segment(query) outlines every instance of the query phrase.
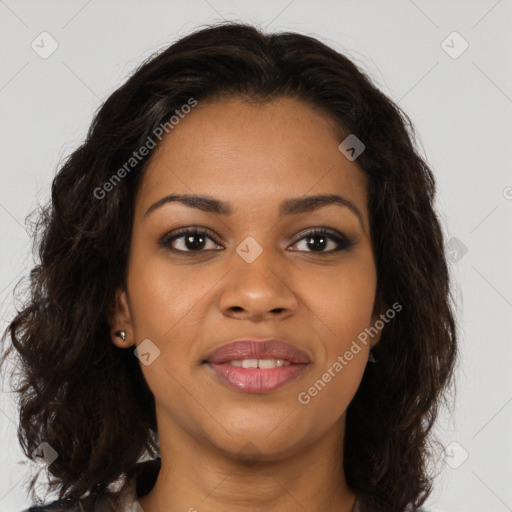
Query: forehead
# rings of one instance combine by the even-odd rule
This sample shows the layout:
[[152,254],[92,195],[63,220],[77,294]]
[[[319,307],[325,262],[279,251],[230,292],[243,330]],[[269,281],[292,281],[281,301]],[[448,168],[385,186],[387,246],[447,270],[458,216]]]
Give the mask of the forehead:
[[139,194],[139,201],[141,209],[168,192],[208,194],[231,202],[280,202],[285,197],[297,197],[315,193],[340,193],[358,203],[362,210],[366,207],[366,176],[355,162],[347,160],[338,149],[343,136],[339,126],[329,116],[305,103],[291,98],[282,98],[266,103],[249,103],[241,99],[233,99],[200,103],[177,124],[155,149],[147,168]]

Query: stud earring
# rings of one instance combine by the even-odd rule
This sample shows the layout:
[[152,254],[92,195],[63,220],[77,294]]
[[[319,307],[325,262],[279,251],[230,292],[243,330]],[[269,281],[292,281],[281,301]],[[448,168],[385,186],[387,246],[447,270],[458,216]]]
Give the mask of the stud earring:
[[115,336],[120,338],[124,341],[125,341],[127,336],[126,337],[126,332],[124,330],[120,330],[115,332]]

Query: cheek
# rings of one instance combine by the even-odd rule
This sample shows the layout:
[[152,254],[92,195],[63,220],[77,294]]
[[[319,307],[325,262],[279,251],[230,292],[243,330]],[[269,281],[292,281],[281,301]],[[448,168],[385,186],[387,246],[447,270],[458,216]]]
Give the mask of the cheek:
[[337,343],[330,343],[328,348],[343,351],[370,325],[373,309],[375,294],[375,287],[372,281],[367,279],[362,279],[343,285],[333,289],[332,296],[333,307],[328,309],[329,323],[332,327],[333,332],[337,334]]
[[307,407],[321,411],[326,421],[333,421],[343,413],[357,391],[367,364],[369,345],[362,334],[370,326],[376,289],[376,275],[372,260],[360,260],[345,269],[338,269],[335,275],[331,275],[329,283],[324,282],[325,292],[309,290],[309,296],[312,300],[310,307],[314,313],[312,326],[316,337],[315,345],[323,349],[317,353],[317,359],[299,401]]
[[[347,266],[340,266],[334,271],[311,280],[304,282],[303,295],[309,301],[307,305],[313,313],[314,329],[331,358],[334,353],[344,352],[354,339],[370,324],[372,315],[376,289],[376,273],[373,261],[370,257],[353,258]],[[316,282],[316,285],[310,284]]]
[[[298,402],[310,410],[310,414],[318,418],[319,424],[332,424],[344,413],[355,395],[360,384],[368,361],[369,346],[359,341],[358,336],[368,326],[371,313],[371,301],[369,301],[370,307],[366,308],[366,312],[359,310],[352,303],[338,310],[336,315],[333,309],[332,316],[326,319],[325,324],[330,328],[320,327],[317,331],[318,341],[316,346],[322,346],[323,350],[317,353],[317,359],[312,366],[310,375],[306,380],[297,397]],[[349,298],[354,301],[354,296]]]
[[147,338],[164,341],[168,339],[181,322],[186,322],[187,316],[191,313],[215,282],[212,276],[203,276],[199,269],[195,273],[186,272],[178,266],[171,266],[164,256],[160,257],[146,257],[142,253],[131,260],[128,281],[132,320],[136,339]]

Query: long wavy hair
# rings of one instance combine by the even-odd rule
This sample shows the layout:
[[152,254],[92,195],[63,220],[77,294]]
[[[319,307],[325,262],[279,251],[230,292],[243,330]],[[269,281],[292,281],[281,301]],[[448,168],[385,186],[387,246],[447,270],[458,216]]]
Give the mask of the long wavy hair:
[[6,349],[1,362],[15,349],[17,358],[15,391],[19,399],[19,441],[28,458],[41,442],[47,442],[59,455],[49,467],[49,490],[58,490],[59,499],[73,505],[80,497],[90,510],[118,478],[143,458],[158,458],[159,451],[154,399],[133,352],[117,348],[111,341],[109,319],[116,289],[125,282],[136,193],[151,155],[147,155],[100,199],[98,192],[165,121],[192,98],[201,101],[236,97],[265,102],[281,97],[293,97],[325,113],[337,122],[341,133],[356,135],[367,146],[356,162],[368,177],[368,205],[377,269],[377,301],[388,306],[398,301],[403,309],[383,330],[380,341],[373,351],[378,363],[367,365],[362,382],[347,411],[343,464],[348,484],[361,500],[363,510],[396,512],[411,504],[421,506],[432,491],[433,477],[428,465],[438,443],[431,431],[442,404],[448,405],[457,354],[454,308],[441,226],[434,208],[435,181],[431,170],[417,149],[415,130],[408,116],[373,84],[371,79],[348,58],[313,37],[290,32],[270,34],[244,23],[222,23],[203,27],[148,58],[123,85],[113,92],[97,111],[84,143],[65,160],[53,180],[50,201],[35,212],[34,245],[38,258],[26,284],[22,304],[1,338]]

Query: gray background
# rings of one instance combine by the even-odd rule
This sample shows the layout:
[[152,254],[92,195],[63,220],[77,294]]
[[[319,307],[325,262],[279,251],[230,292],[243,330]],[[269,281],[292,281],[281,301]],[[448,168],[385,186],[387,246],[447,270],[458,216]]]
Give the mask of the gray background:
[[[168,1],[36,1],[0,0],[0,110],[1,150],[0,159],[0,288],[2,331],[13,312],[12,290],[16,281],[32,267],[30,241],[23,224],[28,212],[48,198],[51,181],[61,160],[81,143],[97,107],[120,85],[143,58],[203,24],[224,19],[250,21],[267,30],[293,30],[312,35],[350,56],[373,77],[379,87],[410,114],[419,135],[422,151],[436,173],[438,185],[437,207],[450,245],[452,275],[456,281],[462,359],[457,373],[458,386],[453,415],[444,410],[436,431],[449,450],[438,462],[439,475],[427,507],[429,511],[502,512],[512,509],[512,383],[510,379],[512,290],[511,254],[512,180],[511,166],[512,140],[512,0],[460,1],[324,1],[286,0],[259,2],[218,0]],[[17,420],[15,403],[5,383],[0,398],[0,511],[18,511],[31,504],[23,486],[36,465],[23,455],[16,439]],[[46,30],[59,45],[53,54],[44,59],[30,47],[34,40],[39,52],[51,49],[51,39],[39,35]],[[459,55],[466,40],[470,47]]]

